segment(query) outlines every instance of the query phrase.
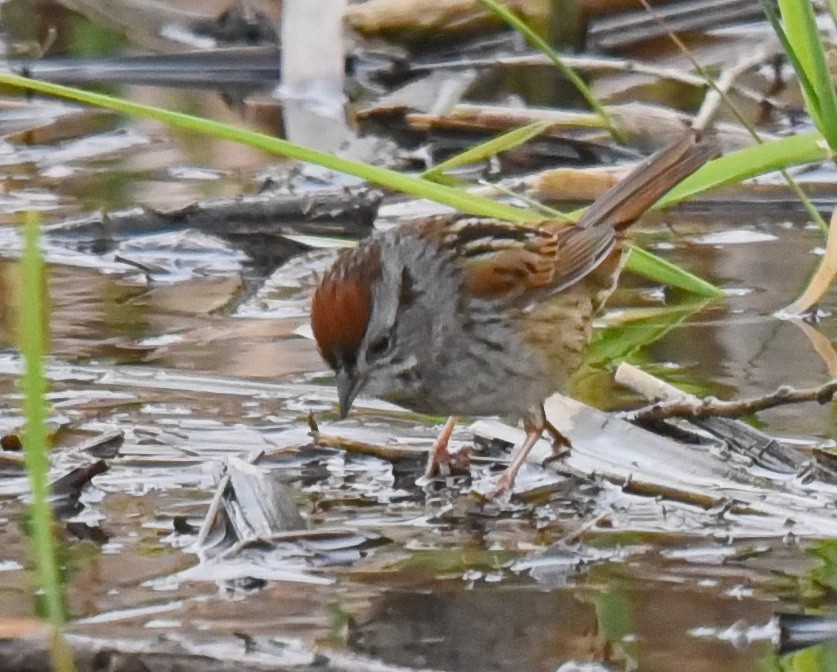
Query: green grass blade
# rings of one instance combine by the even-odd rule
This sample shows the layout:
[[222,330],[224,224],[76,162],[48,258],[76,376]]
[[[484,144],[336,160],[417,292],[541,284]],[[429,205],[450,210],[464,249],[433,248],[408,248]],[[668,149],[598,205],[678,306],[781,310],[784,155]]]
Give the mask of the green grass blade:
[[655,204],[654,208],[664,208],[681,202],[698,194],[723,185],[740,182],[758,175],[791,166],[819,161],[829,158],[830,153],[819,133],[805,133],[746,148],[711,161],[673,188]]
[[819,66],[817,52],[821,50],[820,40],[812,7],[810,1],[802,0],[777,0],[784,27],[784,31],[803,70],[809,77],[812,84],[816,85],[815,72]]
[[[157,120],[175,127],[195,132],[205,133],[306,162],[319,164],[331,169],[355,175],[371,182],[420,197],[431,199],[467,213],[525,223],[537,223],[544,220],[543,214],[510,206],[427,181],[388,170],[340,158],[259,133],[202,118],[143,105],[112,97],[0,72],[0,84],[30,89],[135,116]],[[643,252],[649,261],[642,262],[635,254],[628,264],[633,270],[657,281],[670,282],[674,286],[698,293],[702,296],[723,296],[723,292],[709,283],[667,262],[660,261],[651,253]],[[664,264],[666,271],[664,276],[659,269]]]
[[464,151],[431,168],[420,175],[424,179],[435,180],[442,176],[447,171],[460,166],[479,162],[492,157],[500,153],[517,147],[546,131],[552,124],[548,122],[540,121],[514,129]]
[[[830,153],[819,133],[807,133],[747,148],[711,161],[673,188],[654,205],[653,210],[669,207],[709,190],[726,184],[737,183],[760,174],[788,166],[814,162],[828,158]],[[704,297],[718,298],[724,296],[723,290],[641,248],[633,247],[626,265],[627,269],[652,280],[682,289]],[[568,213],[575,220],[584,210]]]
[[820,107],[817,92],[793,45],[790,41],[776,8],[774,0],[761,0],[762,7],[778,38],[787,57],[793,66],[797,74],[808,111],[819,129],[821,123]]
[[544,219],[562,221],[568,223],[576,223],[581,215],[576,213],[583,213],[583,210],[578,210],[573,213],[565,213],[549,206],[524,193],[520,193],[501,184],[492,183],[485,181],[479,181],[484,186],[490,188],[525,203],[535,211],[542,213]]
[[807,80],[809,84],[803,87],[808,101],[812,117],[832,148],[837,148],[837,98],[828,67],[812,4],[809,0],[779,0],[779,6],[784,25],[784,34],[787,39],[783,43],[801,81]]
[[27,78],[7,73],[0,73],[0,84],[28,89],[108,109],[138,117],[153,119],[181,129],[210,134],[215,137],[233,141],[272,153],[353,175],[370,182],[421,198],[427,198],[469,214],[522,222],[537,222],[543,219],[541,215],[446,186],[386,169],[343,158],[260,133],[203,118],[144,105],[109,96]]
[[824,102],[825,94],[833,90],[830,79],[821,37],[817,25],[812,2],[804,0],[777,0],[785,28],[785,32],[802,67]]
[[654,281],[685,290],[699,296],[710,298],[721,298],[725,296],[725,292],[721,289],[702,279],[651,253],[633,245],[628,245],[628,257],[625,268],[630,271],[641,275]]
[[709,300],[699,299],[677,305],[653,309],[642,309],[635,311],[638,317],[629,321],[621,321],[617,324],[607,326],[597,331],[588,351],[585,361],[586,365],[596,368],[626,359],[643,347],[657,340],[681,324],[689,317],[710,304]]
[[573,84],[586,100],[591,109],[597,113],[605,124],[615,139],[622,143],[626,142],[624,136],[615,126],[612,119],[581,77],[565,63],[558,52],[554,49],[539,35],[504,5],[496,0],[479,0],[479,2],[492,11],[518,32],[533,46],[538,49],[548,57],[559,71]]
[[[680,203],[702,193],[729,184],[736,184],[756,176],[791,166],[817,162],[830,158],[831,152],[819,133],[812,132],[792,136],[742,149],[709,162],[673,188],[652,206],[654,210],[667,208]],[[586,209],[582,208],[565,214],[567,220],[578,221]]]
[[50,503],[49,466],[46,426],[47,415],[46,382],[43,370],[44,344],[46,340],[46,327],[44,323],[44,267],[39,245],[39,218],[36,212],[27,212],[25,222],[25,249],[20,263],[22,278],[20,349],[25,361],[23,382],[24,394],[23,407],[25,426],[23,445],[32,498],[30,507],[31,519],[31,538],[39,582],[43,592],[45,611],[56,635],[52,651],[55,669],[61,672],[73,670],[72,659],[60,636],[65,621],[63,592],[60,580],[55,550]]

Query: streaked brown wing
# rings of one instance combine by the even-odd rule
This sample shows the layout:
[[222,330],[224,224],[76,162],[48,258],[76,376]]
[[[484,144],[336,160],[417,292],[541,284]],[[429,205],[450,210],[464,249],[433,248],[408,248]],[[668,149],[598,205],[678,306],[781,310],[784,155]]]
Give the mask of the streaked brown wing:
[[427,235],[452,251],[452,258],[462,267],[470,294],[482,298],[529,302],[570,287],[593,271],[613,249],[620,231],[635,221],[668,190],[719,152],[715,139],[699,140],[689,132],[683,139],[656,153],[637,167],[623,180],[609,190],[588,209],[579,223],[573,227],[554,221],[545,221],[538,227],[480,218],[452,218],[444,216],[422,220],[411,225],[421,235]]
[[464,219],[447,224],[443,238],[444,245],[452,249],[463,270],[468,288],[474,296],[487,299],[499,299],[526,302],[563,289],[575,283],[596,268],[612,249],[616,238],[615,232],[610,227],[598,227],[587,229],[571,226],[552,231],[525,225],[517,225],[495,220],[475,219]]

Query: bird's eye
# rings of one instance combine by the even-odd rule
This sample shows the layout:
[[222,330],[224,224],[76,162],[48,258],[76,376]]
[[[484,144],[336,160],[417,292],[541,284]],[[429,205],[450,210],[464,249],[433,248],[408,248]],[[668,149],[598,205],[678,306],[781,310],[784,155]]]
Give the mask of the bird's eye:
[[367,358],[372,359],[377,358],[382,356],[388,352],[391,346],[391,341],[390,337],[385,335],[374,340],[369,346],[367,353]]

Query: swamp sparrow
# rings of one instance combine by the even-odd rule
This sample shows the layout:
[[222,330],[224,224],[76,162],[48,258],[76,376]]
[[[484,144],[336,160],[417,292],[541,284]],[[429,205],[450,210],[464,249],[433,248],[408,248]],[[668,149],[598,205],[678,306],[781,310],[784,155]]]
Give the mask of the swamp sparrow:
[[564,386],[582,362],[591,335],[592,319],[614,288],[622,265],[621,233],[667,191],[718,153],[716,143],[689,135],[650,157],[593,203],[576,225],[554,220],[532,225],[461,216],[436,216],[409,221],[343,252],[322,279],[312,299],[311,325],[321,354],[336,374],[341,417],[345,417],[358,393],[381,398],[422,413],[451,416],[430,454],[427,476],[446,470],[451,458],[446,445],[459,415],[507,415],[522,418],[526,435],[491,495],[510,489],[523,460],[545,430],[567,448],[570,443],[544,418],[543,399]]

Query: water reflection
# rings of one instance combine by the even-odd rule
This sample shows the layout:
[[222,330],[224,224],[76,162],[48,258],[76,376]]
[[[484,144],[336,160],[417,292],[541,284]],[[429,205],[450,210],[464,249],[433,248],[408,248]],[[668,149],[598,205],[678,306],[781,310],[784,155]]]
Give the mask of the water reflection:
[[571,660],[581,664],[599,662],[609,669],[673,669],[693,671],[728,670],[752,670],[754,661],[770,648],[740,651],[722,642],[709,643],[688,634],[693,627],[706,623],[734,623],[741,618],[770,620],[772,605],[717,598],[694,586],[658,585],[642,588],[616,581],[610,586],[543,592],[525,586],[476,586],[470,590],[434,586],[433,593],[400,591],[387,594],[350,631],[349,646],[396,665],[456,670],[555,670]]

